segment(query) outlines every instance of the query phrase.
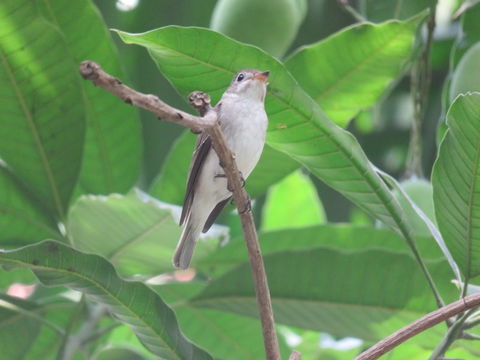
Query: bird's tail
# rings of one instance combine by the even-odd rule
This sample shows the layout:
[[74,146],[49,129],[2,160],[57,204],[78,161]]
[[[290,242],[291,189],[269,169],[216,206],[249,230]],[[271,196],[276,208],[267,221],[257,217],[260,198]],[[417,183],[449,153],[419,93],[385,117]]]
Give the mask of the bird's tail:
[[176,249],[173,259],[173,265],[178,268],[185,269],[189,267],[197,241],[201,233],[203,224],[202,223],[198,224],[198,222],[192,221],[191,217],[189,217],[184,228],[179,242]]

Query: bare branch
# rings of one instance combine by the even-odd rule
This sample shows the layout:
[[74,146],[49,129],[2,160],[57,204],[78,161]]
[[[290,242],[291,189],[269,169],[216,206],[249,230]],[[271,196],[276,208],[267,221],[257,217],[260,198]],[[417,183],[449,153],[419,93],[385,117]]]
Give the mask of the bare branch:
[[424,331],[458,314],[480,305],[480,294],[474,294],[447,305],[430,313],[401,329],[374,345],[358,356],[353,360],[373,360],[378,358],[391,350],[405,341],[419,333]]
[[157,115],[160,119],[175,123],[189,128],[196,133],[204,131],[212,138],[212,144],[219,158],[226,175],[230,189],[233,190],[233,198],[239,212],[253,274],[259,311],[262,325],[266,357],[269,360],[280,360],[280,355],[267,279],[250,204],[250,199],[243,186],[243,182],[234,159],[234,154],[229,150],[217,120],[217,115],[210,106],[210,98],[205,94],[204,100],[195,101],[202,97],[191,98],[190,102],[201,112],[202,117],[194,116],[172,107],[165,103],[155,96],[140,93],[123,84],[119,80],[104,72],[99,65],[91,61],[85,61],[80,64],[80,73],[84,79],[90,80],[96,85],[108,91],[130,104],[147,110]]

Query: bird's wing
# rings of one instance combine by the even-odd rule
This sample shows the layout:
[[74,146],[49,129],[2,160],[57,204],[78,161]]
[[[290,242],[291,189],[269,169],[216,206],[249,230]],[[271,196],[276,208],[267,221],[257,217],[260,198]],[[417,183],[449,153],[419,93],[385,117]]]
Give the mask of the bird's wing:
[[183,224],[187,216],[190,212],[193,201],[196,184],[198,178],[206,158],[208,155],[212,147],[211,139],[206,133],[202,132],[201,136],[198,136],[195,148],[192,159],[186,191],[182,212],[180,220],[180,225],[184,225]]
[[203,233],[206,233],[210,228],[213,224],[221,212],[231,199],[232,198],[231,196],[226,199],[222,201],[220,201],[212,211],[206,221],[202,230]]

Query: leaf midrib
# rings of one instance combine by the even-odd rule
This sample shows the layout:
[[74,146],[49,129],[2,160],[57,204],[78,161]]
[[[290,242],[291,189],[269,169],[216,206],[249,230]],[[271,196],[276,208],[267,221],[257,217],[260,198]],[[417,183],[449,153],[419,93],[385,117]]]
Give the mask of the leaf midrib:
[[42,142],[31,113],[26,103],[22,93],[17,83],[9,63],[2,50],[0,48],[0,57],[18,100],[24,114],[24,118],[27,122],[33,136],[34,142],[38,151],[42,165],[47,176],[47,179],[51,189],[55,206],[60,217],[60,219],[64,219],[64,211],[57,185]]

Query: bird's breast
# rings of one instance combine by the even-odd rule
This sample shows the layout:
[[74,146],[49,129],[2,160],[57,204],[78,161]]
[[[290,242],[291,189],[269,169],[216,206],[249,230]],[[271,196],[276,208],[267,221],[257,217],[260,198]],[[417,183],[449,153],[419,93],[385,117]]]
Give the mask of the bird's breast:
[[259,160],[264,145],[267,126],[267,117],[262,103],[258,102],[241,101],[237,101],[232,104],[229,102],[222,103],[220,118],[222,130],[225,136],[226,141],[236,157],[237,166],[245,178],[249,175]]

